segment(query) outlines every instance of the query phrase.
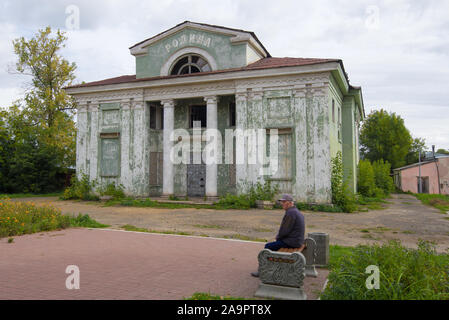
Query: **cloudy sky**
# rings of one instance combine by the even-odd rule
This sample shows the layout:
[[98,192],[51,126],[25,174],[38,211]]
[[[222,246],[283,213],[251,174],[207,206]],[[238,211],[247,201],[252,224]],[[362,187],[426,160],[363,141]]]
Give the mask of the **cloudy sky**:
[[[77,64],[77,80],[87,82],[127,74],[135,74],[134,57],[130,55],[128,47],[186,20],[219,25],[253,31],[273,57],[305,57],[342,58],[352,84],[362,86],[366,113],[383,108],[401,115],[413,136],[425,138],[428,147],[435,143],[436,148],[449,149],[449,0],[409,1],[405,0],[363,1],[323,0],[308,1],[260,0],[250,1],[216,0],[148,0],[144,1],[130,0],[64,0],[60,1],[48,0],[0,0],[0,106],[6,107],[23,95],[23,85],[28,79],[24,76],[8,74],[7,69],[15,60],[11,41],[21,36],[32,37],[38,29],[49,25],[67,31],[68,40],[67,46],[62,53],[66,59]],[[73,22],[75,12],[79,10],[79,28]]]

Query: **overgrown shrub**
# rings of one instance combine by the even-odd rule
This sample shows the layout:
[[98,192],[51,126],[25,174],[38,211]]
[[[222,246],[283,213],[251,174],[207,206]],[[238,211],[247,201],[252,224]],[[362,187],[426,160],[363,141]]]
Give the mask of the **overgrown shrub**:
[[358,191],[362,196],[367,197],[384,198],[394,191],[394,183],[392,178],[390,175],[390,164],[386,161],[385,163],[382,159],[375,161],[372,163],[368,160],[360,160],[358,170]]
[[389,162],[381,159],[373,162],[372,165],[373,169],[375,178],[375,183],[377,188],[381,189],[385,196],[389,195],[390,193],[394,191],[394,184],[393,179],[390,175],[391,166]]
[[227,193],[226,196],[220,198],[216,205],[220,207],[231,209],[248,209],[255,206],[255,201],[253,202],[250,198],[248,194],[235,195]]
[[113,200],[119,200],[125,198],[124,187],[121,183],[117,187],[114,181],[110,183],[102,186],[98,188],[98,191],[101,196],[111,196]]
[[373,168],[369,160],[360,160],[359,163],[358,170],[357,185],[358,193],[366,197],[371,197],[375,196],[376,191],[375,176]]
[[273,186],[271,181],[265,181],[263,184],[259,182],[255,184],[250,184],[246,186],[248,191],[244,193],[237,195],[228,194],[227,193],[225,197],[221,197],[216,206],[224,207],[232,209],[247,209],[256,207],[256,200],[274,201],[275,197],[279,192],[278,186]]
[[331,177],[332,202],[340,208],[345,212],[352,212],[357,209],[355,196],[346,183],[343,178],[343,174],[342,153],[338,150],[336,157],[332,158],[331,163],[332,166]]
[[62,215],[60,210],[49,205],[37,206],[31,202],[20,202],[12,201],[7,198],[0,198],[0,238],[53,230],[62,229],[70,227],[104,227],[108,226],[99,223],[92,219],[87,215],[80,214],[76,217],[72,217],[67,215]]
[[88,174],[81,173],[81,179],[78,179],[76,175],[73,176],[71,180],[71,185],[66,189],[60,199],[67,200],[75,199],[88,200],[99,200],[99,197],[93,192],[97,184],[97,180],[90,181]]
[[259,182],[256,183],[251,185],[248,192],[250,199],[255,200],[253,201],[260,200],[269,201],[273,201],[275,197],[279,192],[279,187],[276,185],[272,185],[271,181],[264,181],[264,185]]
[[343,212],[343,210],[339,207],[335,205],[321,204],[312,204],[301,202],[296,202],[296,207],[300,210],[304,210],[320,212]]
[[[333,264],[327,287],[321,296],[322,300],[412,300],[416,299],[445,300],[449,299],[449,271],[447,267],[449,263],[449,254],[437,255],[435,245],[429,242],[419,241],[417,250],[404,248],[399,241],[391,241],[381,246],[377,244],[369,246],[365,245],[359,245],[349,254],[345,254]],[[378,266],[380,273],[379,289],[367,289],[366,280],[370,274],[365,273],[366,268],[371,265]]]

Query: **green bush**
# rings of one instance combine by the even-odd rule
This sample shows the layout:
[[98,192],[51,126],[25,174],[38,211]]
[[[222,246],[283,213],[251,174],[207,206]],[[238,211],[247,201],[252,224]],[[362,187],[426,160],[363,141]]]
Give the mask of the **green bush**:
[[116,186],[115,182],[113,182],[106,185],[100,187],[98,190],[101,196],[111,196],[113,200],[119,200],[125,198],[124,187],[122,184]]
[[248,209],[252,207],[255,207],[255,201],[253,202],[247,194],[235,195],[227,193],[226,196],[220,198],[216,205],[219,207],[223,208],[234,209]]
[[254,203],[256,200],[273,201],[275,197],[279,192],[279,189],[277,185],[273,186],[271,182],[272,181],[265,181],[263,185],[259,182],[250,186],[248,194],[249,194],[250,199],[254,200]]
[[247,209],[256,207],[256,200],[274,201],[275,197],[278,193],[280,189],[276,186],[272,186],[271,181],[265,181],[264,184],[258,182],[255,184],[250,184],[246,186],[247,192],[236,195],[229,193],[219,199],[219,200],[216,204],[217,208],[224,209]]
[[374,197],[376,192],[376,188],[375,177],[374,171],[370,161],[368,160],[359,160],[358,172],[357,187],[360,194],[366,197]]
[[99,200],[99,197],[94,193],[94,189],[97,184],[96,180],[90,181],[89,176],[83,173],[81,175],[81,181],[74,175],[71,180],[71,186],[66,189],[60,199],[67,200],[75,199],[88,200]]
[[375,177],[375,183],[377,188],[381,189],[384,195],[386,196],[390,194],[390,193],[394,191],[394,184],[393,179],[390,175],[390,172],[391,166],[388,161],[384,162],[382,159],[375,161],[372,164],[373,169]]
[[[445,300],[449,299],[449,271],[447,267],[449,263],[449,254],[438,255],[435,250],[435,245],[429,242],[419,241],[417,250],[403,247],[399,241],[391,241],[387,244],[370,246],[360,245],[333,262],[328,284],[321,296],[322,300],[405,300],[418,299]],[[371,265],[378,266],[380,273],[379,289],[367,289],[366,280],[370,274],[365,273],[366,268]]]
[[304,210],[320,212],[344,212],[343,209],[335,205],[321,204],[312,204],[301,202],[296,202],[296,207],[300,210]]
[[357,209],[355,195],[350,190],[345,180],[344,182],[343,174],[342,153],[338,150],[336,157],[332,158],[331,163],[332,167],[331,176],[331,180],[332,202],[344,211],[349,213],[354,211]]

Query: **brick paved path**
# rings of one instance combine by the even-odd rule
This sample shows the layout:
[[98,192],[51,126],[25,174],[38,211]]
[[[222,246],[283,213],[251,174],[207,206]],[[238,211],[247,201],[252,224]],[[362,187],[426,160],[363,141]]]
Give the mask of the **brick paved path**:
[[[259,280],[248,275],[252,271],[257,270],[257,254],[263,247],[263,243],[248,242],[168,235],[93,229],[68,229],[66,230],[15,237],[14,243],[7,243],[7,239],[0,239],[0,299],[180,299],[191,296],[195,292],[209,292],[213,294],[238,296],[252,298],[258,286]],[[80,290],[69,290],[64,286],[68,276],[65,272],[67,265],[77,265],[80,270]],[[316,298],[314,291],[321,289],[327,274],[326,270],[319,270],[321,276],[317,279],[306,278],[308,298]]]

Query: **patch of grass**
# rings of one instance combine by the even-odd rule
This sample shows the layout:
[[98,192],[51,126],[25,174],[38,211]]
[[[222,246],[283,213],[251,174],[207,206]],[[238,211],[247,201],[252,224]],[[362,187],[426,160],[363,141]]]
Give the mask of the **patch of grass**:
[[139,232],[154,233],[165,234],[184,235],[194,235],[191,233],[179,231],[164,231],[148,229],[144,228],[141,228],[131,225],[128,224],[126,225],[121,226],[121,228],[126,230],[127,231],[134,231]]
[[140,228],[132,225],[126,224],[128,225],[124,225],[119,228],[121,228],[127,231],[146,232],[149,232],[149,230],[145,228]]
[[[263,228],[257,228],[253,229],[254,231],[259,232],[271,232],[275,231],[273,229]],[[312,226],[307,226],[310,227]]]
[[14,238],[8,238],[8,243],[13,243],[14,242]]
[[18,198],[25,198],[44,197],[59,197],[64,193],[60,192],[56,192],[56,193],[35,194],[29,193],[25,193],[5,194],[0,194],[0,198],[11,198],[9,199]]
[[301,202],[296,202],[296,207],[300,210],[308,211],[321,212],[334,212],[338,213],[345,212],[339,207],[334,205],[326,204],[313,204]]
[[[386,244],[364,245],[359,245],[346,254],[335,261],[330,271],[328,285],[320,298],[326,300],[449,300],[449,273],[447,269],[449,254],[437,254],[434,243],[423,241],[418,242],[418,249],[410,249],[405,247],[398,241],[391,241]],[[366,267],[371,265],[378,266],[380,271],[380,288],[376,290],[368,290],[366,286],[367,274],[365,273]]]
[[404,234],[415,234],[416,232],[408,230],[406,230],[401,232]]
[[240,297],[227,296],[211,295],[210,293],[196,292],[189,298],[184,298],[184,300],[247,300],[246,298]]
[[338,266],[340,259],[346,259],[352,252],[354,248],[352,247],[343,246],[337,245],[330,245],[329,248],[329,263],[328,267],[331,269],[337,266]]
[[411,205],[413,203],[407,202],[400,202],[403,204]]
[[244,235],[238,234],[234,234],[232,235],[228,235],[224,236],[224,238],[229,239],[235,239],[249,241],[263,242],[267,242],[267,240],[265,239],[252,237]]
[[164,203],[149,199],[138,199],[126,198],[121,200],[110,200],[105,203],[104,206],[110,206],[119,205],[121,206],[140,207],[165,208],[172,209],[188,208],[207,209],[222,209],[219,207],[214,205],[202,204],[194,204],[172,203]]
[[376,237],[375,237],[371,234],[365,234],[361,236],[361,238],[373,240],[380,240],[380,238]]
[[199,228],[212,229],[223,229],[223,226],[217,225],[205,225],[197,224],[192,226]]
[[110,225],[108,225],[100,223],[93,219],[87,214],[80,214],[76,217],[70,217],[70,226],[73,227],[95,228],[103,228],[110,227]]
[[431,194],[413,194],[415,197],[419,199],[422,203],[427,205],[432,206],[440,210],[441,212],[442,213],[447,214],[445,213],[449,211],[449,195]]
[[92,219],[87,215],[80,214],[76,217],[72,217],[67,215],[62,215],[61,210],[49,205],[36,206],[33,202],[15,202],[8,199],[0,199],[0,238],[4,237],[36,233],[36,232],[56,230],[72,227],[89,227],[91,228],[106,227],[106,225],[101,224]]
[[373,232],[376,233],[382,233],[387,231],[391,231],[391,229],[386,227],[378,226],[379,227],[371,228],[361,229],[360,232],[367,233]]

